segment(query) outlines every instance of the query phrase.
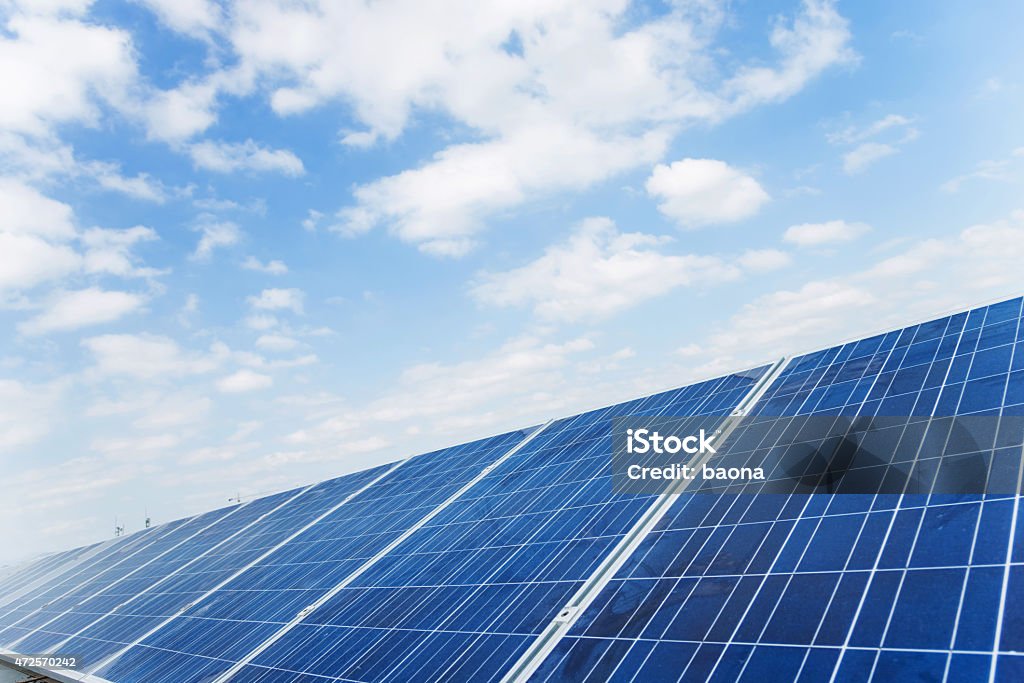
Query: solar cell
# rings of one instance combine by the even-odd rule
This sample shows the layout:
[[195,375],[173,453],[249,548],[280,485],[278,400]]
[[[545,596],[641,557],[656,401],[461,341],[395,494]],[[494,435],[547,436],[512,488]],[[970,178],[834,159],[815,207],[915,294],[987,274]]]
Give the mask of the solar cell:
[[[999,494],[886,493],[881,487],[874,494],[682,494],[635,553],[535,672],[532,680],[979,680],[1017,680],[1024,640],[1022,559],[1024,544],[1014,530],[1020,515],[1019,496]],[[1017,299],[794,358],[752,411],[759,416],[903,416],[895,422],[901,439],[916,450],[942,423],[914,416],[950,415],[1019,416],[1023,414],[1021,299]],[[989,454],[1004,446],[1013,453],[1014,470],[1000,472],[1020,487],[1021,422],[1008,420],[1014,430],[980,443]],[[719,457],[744,462],[765,457],[779,442],[768,440],[755,447],[726,448]],[[748,442],[741,429],[730,438],[733,445]]]

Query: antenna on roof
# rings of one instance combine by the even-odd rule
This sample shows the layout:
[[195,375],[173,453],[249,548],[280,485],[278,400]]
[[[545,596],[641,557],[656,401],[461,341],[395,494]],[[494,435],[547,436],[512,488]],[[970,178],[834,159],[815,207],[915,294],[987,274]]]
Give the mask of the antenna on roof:
[[237,491],[235,496],[228,499],[228,502],[241,503],[242,503],[242,498],[239,492],[238,493]]
[[149,515],[148,514],[148,508],[144,508],[145,512],[145,515],[144,528],[148,528],[147,529],[151,527],[151,519]]
[[115,533],[115,537],[119,537],[125,534],[125,528],[123,524],[119,524],[117,517],[115,517],[115,526],[114,531]]

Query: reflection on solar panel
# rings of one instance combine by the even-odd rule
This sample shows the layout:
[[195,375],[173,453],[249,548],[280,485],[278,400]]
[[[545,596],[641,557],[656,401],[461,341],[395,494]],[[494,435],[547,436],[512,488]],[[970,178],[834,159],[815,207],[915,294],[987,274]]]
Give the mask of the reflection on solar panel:
[[[164,683],[311,683],[331,681],[666,680],[1024,680],[1024,563],[1024,528],[1017,494],[919,494],[907,488],[913,473],[893,456],[860,493],[620,493],[611,485],[612,418],[623,416],[689,416],[688,428],[723,431],[713,465],[782,463],[798,429],[780,428],[776,417],[836,420],[851,441],[862,443],[865,417],[890,416],[881,453],[931,453],[939,461],[973,455],[1012,491],[1020,491],[1022,435],[1012,416],[1024,415],[1024,342],[1020,298],[725,377],[432,453],[162,526],[122,539],[44,558],[0,580],[0,644],[5,651],[75,653],[96,681]],[[969,452],[942,416],[988,416],[995,428],[972,431]]]

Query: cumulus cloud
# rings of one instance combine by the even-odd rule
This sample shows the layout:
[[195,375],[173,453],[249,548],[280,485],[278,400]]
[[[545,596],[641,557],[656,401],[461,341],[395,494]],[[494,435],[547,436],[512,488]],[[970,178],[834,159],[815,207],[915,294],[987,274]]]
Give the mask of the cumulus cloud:
[[254,309],[267,310],[290,310],[301,315],[303,311],[304,292],[295,288],[270,288],[262,290],[258,296],[252,296],[248,298],[248,302]]
[[0,293],[26,291],[45,283],[58,281],[76,273],[111,274],[124,277],[157,275],[157,271],[141,266],[131,250],[137,243],[157,239],[156,233],[142,225],[125,230],[94,228],[81,232],[75,227],[73,211],[69,205],[45,196],[23,181],[0,177],[0,203],[5,213],[0,219]]
[[719,223],[733,222],[753,216],[769,198],[768,194],[754,178],[718,160],[686,158],[668,165],[658,164],[644,185],[648,193],[659,202],[658,207],[661,212],[684,227],[692,228]]
[[526,126],[499,141],[451,146],[434,156],[433,163],[361,186],[356,190],[357,206],[342,210],[335,230],[350,234],[360,234],[385,221],[397,236],[435,255],[462,256],[474,245],[473,235],[480,230],[486,218],[495,211],[519,205],[527,195],[584,188],[617,172],[658,159],[666,148],[667,136],[659,130],[638,137],[603,136],[560,125]]
[[206,37],[212,31],[218,28],[223,18],[220,6],[210,0],[136,0],[152,11],[161,22],[173,30],[183,34],[199,38]]
[[43,6],[26,2],[6,15],[5,32],[0,37],[0,80],[4,85],[0,97],[0,129],[36,136],[46,136],[55,125],[72,122],[93,123],[97,120],[100,103],[124,105],[128,90],[138,79],[129,32],[79,20],[77,15],[84,11],[84,5],[61,12],[46,12]]
[[829,244],[852,241],[870,231],[870,226],[863,223],[851,222],[840,220],[834,220],[821,223],[807,223],[790,226],[783,235],[784,240],[802,247],[811,247]]
[[137,256],[132,253],[132,248],[137,244],[158,239],[156,232],[146,226],[137,226],[123,230],[94,228],[84,231],[80,239],[85,248],[83,267],[86,272],[95,274],[106,273],[124,277],[143,277],[155,275],[158,271],[140,265]]
[[292,177],[304,174],[305,170],[301,160],[291,150],[266,148],[249,139],[242,143],[233,143],[206,141],[190,145],[189,151],[195,165],[200,168],[221,173],[231,173],[241,171],[266,172],[278,172]]
[[65,331],[114,321],[140,309],[144,304],[145,298],[137,294],[118,291],[108,291],[93,287],[77,291],[63,292],[52,298],[44,311],[18,326],[19,332],[26,335],[38,335],[58,331]]
[[195,250],[190,257],[195,260],[202,261],[208,261],[216,249],[237,244],[241,239],[242,233],[235,222],[214,220],[212,216],[203,216],[195,229],[202,234]]
[[[854,60],[848,28],[831,1],[807,0],[792,18],[778,22],[767,39],[775,57],[752,64],[717,63],[715,38],[727,19],[724,10],[706,3],[680,3],[663,15],[635,18],[625,3],[547,3],[510,6],[479,3],[446,11],[405,2],[400,9],[375,5],[253,3],[237,7],[230,39],[239,59],[236,81],[267,85],[273,110],[284,117],[335,101],[349,103],[356,119],[366,126],[343,131],[343,143],[362,147],[399,136],[415,110],[439,111],[473,132],[473,141],[452,143],[421,166],[357,186],[353,203],[339,211],[334,229],[352,235],[379,226],[435,255],[459,256],[471,249],[489,220],[531,201],[565,191],[587,189],[620,173],[658,161],[678,127],[693,121],[716,122],[756,105],[788,98],[828,68]],[[517,50],[506,49],[510,34],[516,38]],[[385,42],[393,47],[384,56],[377,47]]]
[[153,93],[141,107],[140,115],[145,122],[148,138],[177,144],[205,131],[217,120],[214,111],[217,93],[216,83],[188,81],[172,89]]
[[542,256],[527,265],[502,273],[485,273],[470,292],[481,303],[498,306],[530,305],[540,317],[553,320],[568,321],[602,318],[663,294],[679,286],[732,279],[739,275],[738,269],[716,257],[707,256],[663,254],[657,248],[667,243],[667,238],[638,233],[620,233],[608,218],[589,218],[577,227],[567,242],[549,247]]
[[288,273],[288,268],[281,260],[274,260],[264,263],[251,255],[243,262],[242,267],[246,269],[273,275],[283,275]]

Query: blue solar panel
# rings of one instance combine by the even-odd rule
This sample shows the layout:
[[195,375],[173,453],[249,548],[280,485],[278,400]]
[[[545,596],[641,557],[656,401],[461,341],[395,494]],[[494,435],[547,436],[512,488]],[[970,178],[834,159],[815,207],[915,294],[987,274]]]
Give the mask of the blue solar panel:
[[[106,576],[106,581],[88,583],[66,599],[48,606],[40,612],[51,618],[16,645],[21,651],[40,652],[51,649],[61,650],[60,644],[68,637],[89,629],[95,630],[100,621],[111,620],[126,614],[138,615],[135,603],[152,594],[153,590],[162,586],[160,582],[178,573],[180,569],[223,541],[245,529],[257,519],[298,494],[296,490],[261,499],[240,507],[213,525],[204,517],[197,518],[195,524],[182,528],[182,533],[200,531],[182,540],[179,536],[177,546],[166,542],[151,549],[163,551],[159,554],[152,552],[138,554],[133,563],[121,566],[125,569],[115,581]],[[141,635],[145,626],[158,617],[159,612],[130,620]],[[103,648],[79,654],[86,662],[117,645],[114,641]],[[164,603],[163,609],[173,609],[173,605]]]
[[[527,432],[517,431],[412,458],[381,481],[337,509],[214,592],[207,600],[190,608],[96,673],[116,681],[174,682],[209,679],[246,655],[296,614],[413,525],[487,466],[523,440]],[[90,646],[81,637],[68,643],[69,650]]]
[[[1024,639],[1024,543],[1020,532],[1011,540],[1010,527],[1020,515],[1019,496],[892,494],[881,491],[875,494],[683,494],[535,673],[534,680],[786,680],[987,680],[992,669],[996,680],[1021,680]],[[912,415],[1024,415],[1024,329],[1020,326],[1021,300],[1017,299],[799,357],[790,362],[753,410],[759,416],[834,415],[905,416],[899,436],[920,445],[927,433]],[[982,446],[991,453],[1010,443],[1016,469],[1001,474],[1019,482],[1020,433],[1000,445],[992,438]],[[773,442],[721,455],[745,462],[771,450]]]
[[[724,443],[710,464],[767,466],[772,482],[746,484],[744,493],[689,491],[675,497],[617,492],[610,481],[613,417],[690,415],[689,428],[715,428],[758,386],[766,367],[567,418],[534,430],[505,434],[171,524],[97,547],[71,550],[0,580],[0,646],[10,649],[84,654],[88,670],[116,683],[208,683],[228,676],[237,683],[322,683],[326,681],[499,680],[533,654],[560,610],[618,556],[625,562],[545,650],[532,680],[752,680],[1024,680],[1024,515],[1018,492],[1024,443],[1024,416],[1024,342],[1020,298],[793,358],[777,375]],[[862,450],[892,455],[869,466],[857,458],[825,493],[774,493],[798,446],[831,444],[837,430]],[[952,494],[939,486],[943,469],[967,456],[981,458],[988,491]],[[799,482],[822,479],[812,460],[800,460]],[[663,509],[665,513],[646,537],[640,521]],[[815,436],[807,427],[813,420],[829,422],[829,436]],[[959,426],[942,416],[982,420]]]
[[51,640],[45,630],[50,623],[78,605],[131,575],[142,566],[167,554],[203,530],[238,511],[239,506],[214,511],[178,522],[173,522],[139,535],[141,540],[112,557],[110,561],[98,564],[90,572],[81,572],[69,581],[43,593],[3,619],[12,625],[0,632],[0,642],[9,649],[19,649],[24,652],[33,652],[32,646]]
[[98,543],[44,556],[18,566],[10,567],[7,574],[0,578],[0,607],[7,604],[24,591],[29,590],[31,586],[56,576],[72,568],[102,549],[103,545]]
[[95,666],[163,623],[180,610],[275,546],[297,528],[320,515],[381,475],[388,468],[380,467],[334,479],[304,490],[293,490],[255,500],[215,526],[194,537],[116,586],[92,593],[91,597],[35,633],[18,646],[24,651],[73,651],[88,668]]
[[760,368],[557,421],[359,577],[258,656],[231,680],[240,682],[301,680],[301,673],[313,674],[316,680],[489,680],[499,677],[645,511],[656,496],[613,493],[609,459],[612,417],[625,414],[701,416],[700,425],[713,428],[736,407],[767,368]]

